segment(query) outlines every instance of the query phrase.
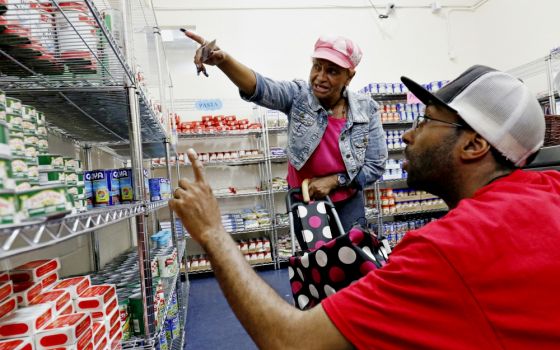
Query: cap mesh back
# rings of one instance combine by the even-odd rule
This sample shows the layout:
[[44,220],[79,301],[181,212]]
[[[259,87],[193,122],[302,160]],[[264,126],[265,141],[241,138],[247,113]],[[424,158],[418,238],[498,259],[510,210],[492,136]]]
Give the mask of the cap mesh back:
[[545,125],[543,112],[537,100],[524,84],[509,74],[497,71],[493,71],[483,75],[466,88],[449,103],[470,126],[487,140],[494,147],[519,167],[525,165],[527,157],[540,148],[544,142]]

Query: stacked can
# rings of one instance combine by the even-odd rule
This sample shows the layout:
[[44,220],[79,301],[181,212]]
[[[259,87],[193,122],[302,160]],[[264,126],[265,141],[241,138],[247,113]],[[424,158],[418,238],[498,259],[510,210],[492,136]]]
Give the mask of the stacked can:
[[386,138],[387,148],[390,150],[401,150],[405,148],[406,146],[402,138],[404,134],[405,130],[386,130]]

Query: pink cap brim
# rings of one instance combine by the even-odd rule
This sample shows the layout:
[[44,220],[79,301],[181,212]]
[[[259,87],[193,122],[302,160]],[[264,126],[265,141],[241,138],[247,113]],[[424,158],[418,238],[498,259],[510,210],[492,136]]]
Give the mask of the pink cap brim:
[[314,52],[312,56],[314,58],[324,59],[334,63],[343,68],[352,69],[354,68],[352,64],[347,59],[343,54],[335,50],[327,48],[317,48]]

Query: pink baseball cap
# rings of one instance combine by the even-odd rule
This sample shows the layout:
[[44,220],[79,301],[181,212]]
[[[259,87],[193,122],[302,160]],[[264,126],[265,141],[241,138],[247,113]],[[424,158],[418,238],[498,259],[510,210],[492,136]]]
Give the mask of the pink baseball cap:
[[359,63],[362,57],[362,52],[358,45],[349,39],[342,37],[321,36],[316,42],[314,48],[313,58],[318,58],[330,61],[344,68],[354,69]]

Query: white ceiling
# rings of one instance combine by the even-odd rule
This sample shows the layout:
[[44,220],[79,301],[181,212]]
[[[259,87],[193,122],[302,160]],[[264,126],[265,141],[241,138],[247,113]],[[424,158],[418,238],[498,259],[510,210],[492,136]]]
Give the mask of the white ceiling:
[[153,0],[154,7],[158,10],[173,9],[197,9],[202,8],[211,10],[212,9],[253,8],[287,8],[324,7],[342,7],[371,6],[372,2],[377,7],[384,7],[389,3],[394,3],[397,7],[427,7],[436,2],[445,7],[470,7],[481,1],[479,0],[395,0],[391,1],[387,0],[291,0],[238,0],[234,2],[230,0]]

